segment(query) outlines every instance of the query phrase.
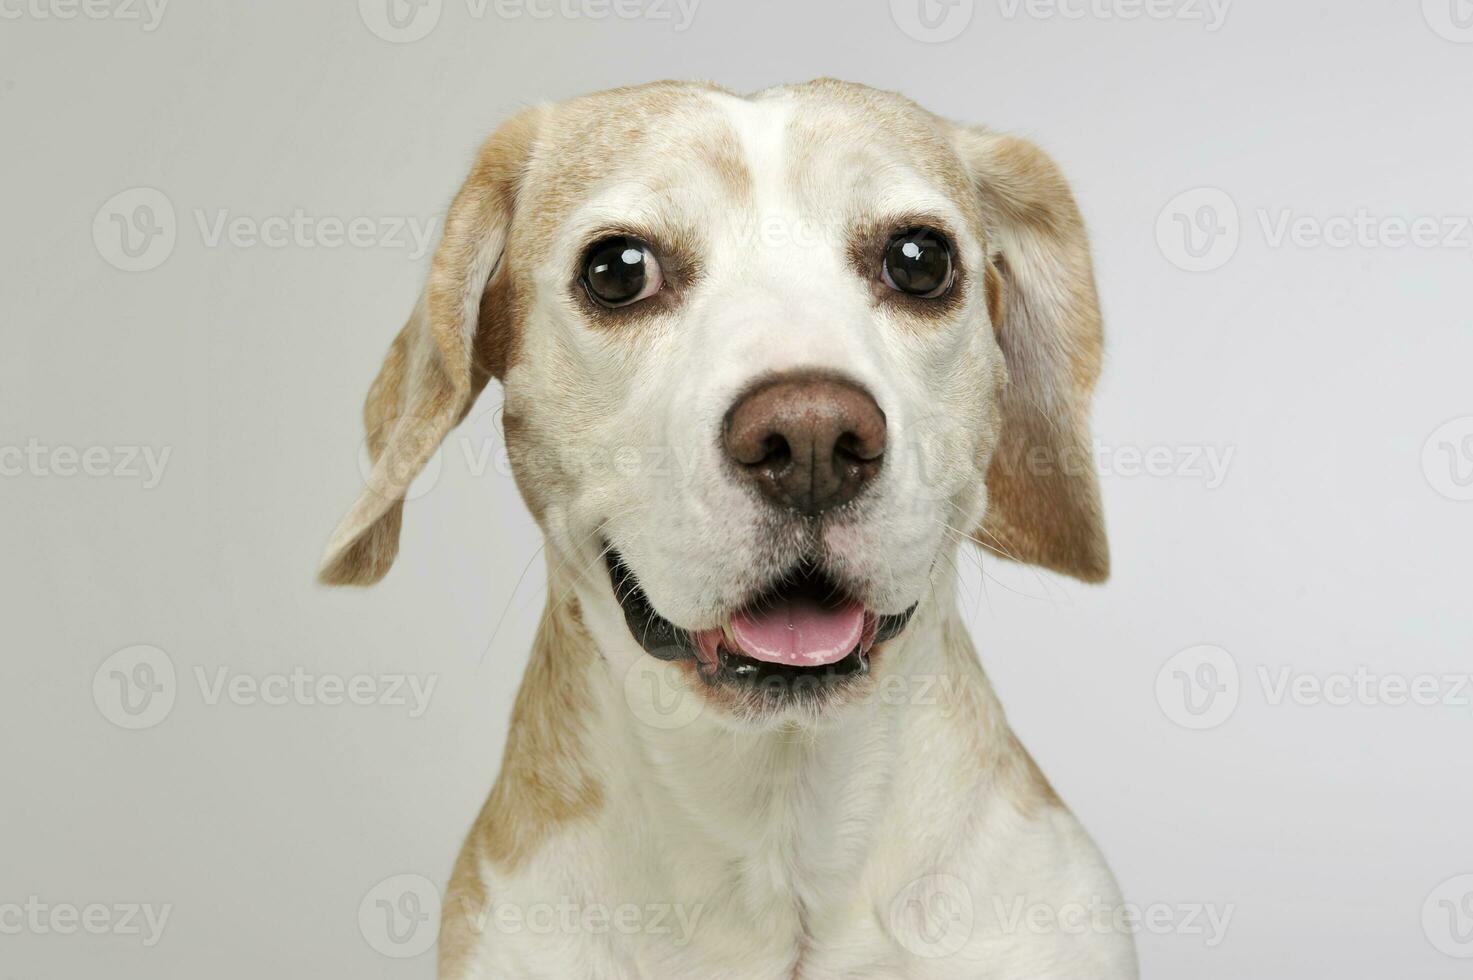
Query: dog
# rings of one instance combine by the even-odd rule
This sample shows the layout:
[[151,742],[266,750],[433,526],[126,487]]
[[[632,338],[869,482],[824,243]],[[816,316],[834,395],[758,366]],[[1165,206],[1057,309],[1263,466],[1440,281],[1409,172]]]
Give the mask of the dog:
[[1102,358],[1102,326],[1086,232],[1066,180],[1042,150],[1019,138],[942,119],[901,96],[831,79],[738,96],[708,83],[657,82],[524,109],[487,139],[449,210],[423,293],[368,393],[364,414],[373,472],[327,546],[319,578],[339,586],[376,583],[395,560],[407,486],[493,377],[504,387],[504,439],[520,493],[545,534],[549,597],[515,706],[500,774],[462,849],[443,899],[438,958],[442,978],[721,980],[1124,978],[1138,975],[1131,931],[1069,910],[1121,908],[1117,885],[1099,852],[1011,731],[955,608],[956,561],[963,546],[1096,583],[1108,577],[1109,554],[1091,448],[1089,406]]

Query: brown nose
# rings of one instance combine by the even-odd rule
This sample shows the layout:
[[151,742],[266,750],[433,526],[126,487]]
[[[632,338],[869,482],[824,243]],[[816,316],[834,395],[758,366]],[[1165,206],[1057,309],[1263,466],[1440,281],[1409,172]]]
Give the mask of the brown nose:
[[786,375],[761,385],[742,397],[727,415],[724,431],[724,448],[739,470],[772,502],[811,517],[850,501],[881,468],[886,441],[886,418],[872,396],[854,383],[837,378],[811,375]]

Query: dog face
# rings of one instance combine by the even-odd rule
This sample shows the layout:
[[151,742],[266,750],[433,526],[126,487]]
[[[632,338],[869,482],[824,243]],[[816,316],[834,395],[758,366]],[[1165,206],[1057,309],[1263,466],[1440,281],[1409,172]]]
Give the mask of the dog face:
[[663,84],[610,92],[522,113],[491,137],[450,210],[424,295],[372,388],[365,414],[375,473],[328,548],[322,578],[335,584],[376,582],[393,562],[406,485],[492,376],[504,383],[506,442],[520,488],[548,538],[550,559],[588,570],[645,654],[681,663],[708,697],[746,715],[821,704],[857,684],[929,591],[936,563],[965,536],[1007,556],[1098,581],[1109,564],[1089,447],[1087,404],[1100,362],[1100,325],[1085,236],[1068,189],[1050,161],[1025,142],[949,124],[899,97],[829,80],[739,98],[708,86]]

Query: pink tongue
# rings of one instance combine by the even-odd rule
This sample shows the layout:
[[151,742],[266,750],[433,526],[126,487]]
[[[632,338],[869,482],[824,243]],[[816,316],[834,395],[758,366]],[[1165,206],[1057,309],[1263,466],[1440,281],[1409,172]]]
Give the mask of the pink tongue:
[[762,609],[739,612],[733,619],[732,632],[742,654],[758,661],[808,667],[829,665],[840,661],[859,645],[864,629],[864,610],[862,605],[852,602],[837,606],[827,606],[808,599],[781,600]]

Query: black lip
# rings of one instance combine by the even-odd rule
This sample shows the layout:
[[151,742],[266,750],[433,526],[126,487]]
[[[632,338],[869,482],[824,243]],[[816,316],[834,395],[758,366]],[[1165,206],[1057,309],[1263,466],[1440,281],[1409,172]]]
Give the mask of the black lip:
[[[690,632],[674,625],[655,610],[633,572],[617,551],[607,548],[605,556],[611,582],[631,634],[651,656],[666,661],[697,658],[696,647]],[[719,652],[719,665],[715,671],[701,671],[701,676],[710,683],[727,682],[745,685],[791,685],[836,680],[866,674],[869,668],[868,655],[858,647],[842,660],[823,667],[796,667],[765,663],[729,651],[723,646]],[[839,591],[839,586],[819,573],[808,571],[774,584],[770,591],[798,589],[823,594]],[[918,602],[900,614],[878,616],[874,644],[891,640],[903,631],[918,607]]]
[[614,593],[620,604],[630,633],[651,656],[661,660],[670,661],[695,654],[694,642],[690,633],[677,627],[654,610],[633,572],[613,548],[605,548],[605,557]]

